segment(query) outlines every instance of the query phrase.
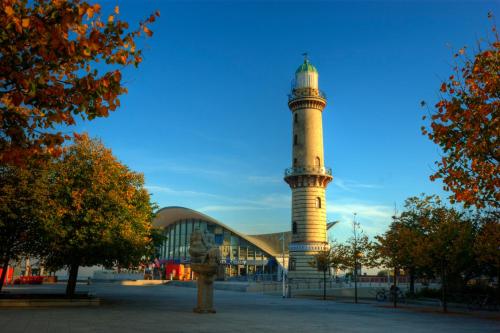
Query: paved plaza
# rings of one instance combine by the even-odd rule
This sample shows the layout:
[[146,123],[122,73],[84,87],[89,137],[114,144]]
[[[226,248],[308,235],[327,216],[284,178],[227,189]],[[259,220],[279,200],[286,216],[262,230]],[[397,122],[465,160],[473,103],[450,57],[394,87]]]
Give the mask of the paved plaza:
[[[500,321],[492,319],[483,319],[471,315],[424,313],[420,311],[395,309],[382,307],[376,304],[362,304],[304,299],[284,299],[280,297],[251,293],[215,290],[215,300],[216,314],[196,314],[192,312],[196,298],[196,289],[167,285],[149,286],[123,286],[111,284],[95,284],[90,286],[78,285],[79,290],[89,289],[104,300],[102,305],[93,307],[0,309],[0,332],[121,332],[219,332],[315,332],[468,332],[500,332]],[[41,286],[41,291],[64,290],[64,284],[55,286]],[[15,292],[11,287],[6,291]]]

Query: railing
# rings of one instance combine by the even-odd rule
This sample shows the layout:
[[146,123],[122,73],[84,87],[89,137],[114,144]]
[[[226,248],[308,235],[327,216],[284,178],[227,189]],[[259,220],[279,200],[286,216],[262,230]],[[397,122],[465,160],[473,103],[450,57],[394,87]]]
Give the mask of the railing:
[[285,169],[285,176],[299,175],[304,174],[314,174],[327,175],[331,176],[332,172],[331,168],[318,166],[304,166],[300,167],[293,167]]
[[301,98],[306,97],[318,97],[323,99],[326,100],[327,98],[326,94],[322,91],[318,89],[310,88],[300,88],[298,89],[293,89],[291,93],[289,94],[288,95],[288,100],[290,101]]

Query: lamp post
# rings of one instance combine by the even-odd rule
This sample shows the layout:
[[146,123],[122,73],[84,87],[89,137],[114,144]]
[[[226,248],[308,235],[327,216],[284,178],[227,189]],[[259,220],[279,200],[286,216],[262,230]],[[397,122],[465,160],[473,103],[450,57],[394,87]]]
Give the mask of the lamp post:
[[356,221],[356,217],[357,213],[354,213],[353,224],[354,247],[353,251],[354,255],[354,269],[353,273],[355,289],[354,291],[355,293],[355,303],[358,303],[358,299],[357,280],[358,258],[358,234],[357,229],[359,225]]
[[283,232],[281,237],[282,241],[282,270],[281,268],[282,274],[282,297],[285,298],[286,296],[285,277],[284,267],[285,265],[285,233]]

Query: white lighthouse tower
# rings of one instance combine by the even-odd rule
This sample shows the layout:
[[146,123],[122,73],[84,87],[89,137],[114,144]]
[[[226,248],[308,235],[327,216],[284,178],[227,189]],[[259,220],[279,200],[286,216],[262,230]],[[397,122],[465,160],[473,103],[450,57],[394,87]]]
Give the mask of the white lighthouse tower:
[[318,252],[328,247],[327,238],[325,190],[329,182],[333,179],[331,169],[324,167],[323,133],[322,128],[322,112],[326,105],[326,96],[319,90],[318,81],[318,71],[309,61],[306,56],[303,62],[296,71],[288,101],[288,105],[291,111],[293,132],[292,139],[292,167],[285,170],[284,180],[288,183],[292,191],[292,239],[289,247],[290,257],[288,277],[292,279],[321,278],[322,274],[309,264]]

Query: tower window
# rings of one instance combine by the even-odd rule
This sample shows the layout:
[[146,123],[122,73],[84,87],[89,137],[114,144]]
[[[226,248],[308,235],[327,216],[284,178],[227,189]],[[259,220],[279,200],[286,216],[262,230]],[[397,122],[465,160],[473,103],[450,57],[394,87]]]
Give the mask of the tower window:
[[290,258],[289,265],[289,271],[295,271],[296,269],[296,262],[295,258]]
[[316,208],[321,208],[322,202],[321,204],[321,199],[322,198],[318,197],[316,199]]
[[297,165],[297,158],[294,158],[293,162],[293,166],[296,167]]
[[316,157],[315,160],[315,165],[316,167],[320,167],[321,165],[321,159],[318,157]]
[[297,233],[297,223],[294,221],[292,224],[292,233],[295,234]]
[[294,135],[294,145],[297,145],[298,144],[298,140],[297,135]]
[[294,123],[297,124],[298,122],[298,116],[296,112],[294,115]]

